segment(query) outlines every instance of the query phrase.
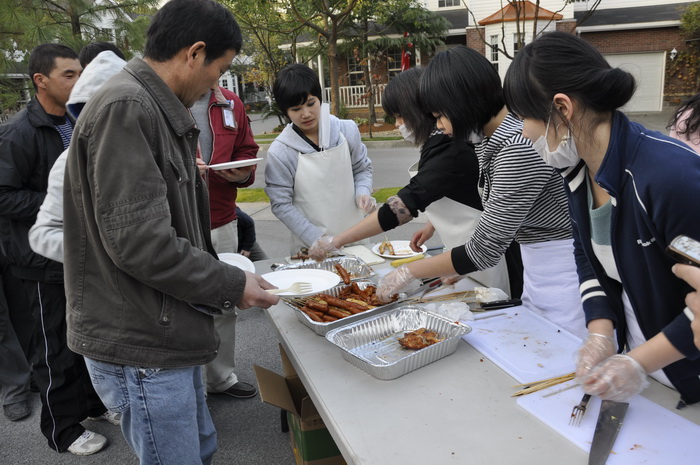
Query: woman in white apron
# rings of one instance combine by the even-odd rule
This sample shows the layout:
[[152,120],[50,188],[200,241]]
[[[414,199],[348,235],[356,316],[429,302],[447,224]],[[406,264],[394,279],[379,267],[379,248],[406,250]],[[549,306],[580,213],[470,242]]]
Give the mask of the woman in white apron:
[[[478,175],[478,164],[473,146],[467,142],[454,142],[450,137],[435,129],[435,118],[420,109],[417,95],[418,87],[423,70],[417,67],[403,72],[393,78],[385,89],[382,101],[385,112],[395,117],[397,126],[405,139],[421,147],[420,159],[409,171],[411,181],[378,210],[343,232],[321,236],[310,249],[310,257],[321,261],[328,253],[336,251],[344,245],[382,233],[412,220],[421,212],[425,212],[446,247],[451,248],[464,243],[470,238],[479,220],[482,207],[477,189]],[[509,294],[510,290],[505,262],[501,260],[496,266],[474,274],[473,278],[488,287],[497,287]],[[430,237],[424,233],[418,244],[415,235],[412,243],[415,250]]]
[[523,262],[523,305],[580,337],[586,332],[573,253],[572,232],[564,187],[560,175],[546,164],[522,135],[522,122],[508,112],[504,101],[500,78],[490,62],[482,54],[461,45],[439,53],[431,60],[421,80],[419,94],[423,107],[437,118],[439,128],[456,140],[474,140],[479,164],[479,184],[484,210],[471,238],[466,242],[441,255],[403,265],[380,281],[377,292],[380,299],[386,300],[419,278],[464,274],[494,266],[513,241],[520,244]]
[[273,88],[276,102],[292,121],[273,142],[268,150],[265,174],[266,186],[265,191],[271,202],[271,210],[292,232],[291,255],[297,254],[302,247],[308,247],[324,234],[335,234],[360,221],[365,214],[375,209],[375,202],[371,196],[372,184],[372,170],[366,147],[362,144],[356,124],[349,120],[341,120],[329,114],[328,104],[321,104],[321,89],[317,77],[311,69],[302,65],[292,65],[279,72]]

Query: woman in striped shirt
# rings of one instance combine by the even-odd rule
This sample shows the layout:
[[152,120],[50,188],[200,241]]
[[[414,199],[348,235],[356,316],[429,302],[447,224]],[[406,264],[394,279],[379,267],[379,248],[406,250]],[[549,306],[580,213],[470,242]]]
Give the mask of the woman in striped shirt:
[[441,255],[403,265],[380,281],[378,295],[385,299],[406,287],[417,279],[438,276],[462,275],[494,266],[513,241],[520,243],[524,269],[523,305],[580,337],[586,334],[573,253],[572,232],[562,178],[556,171],[547,165],[522,135],[522,122],[508,112],[505,106],[500,78],[489,61],[475,50],[460,46],[439,53],[431,60],[421,80],[420,97],[426,111],[433,113],[438,120],[438,127],[456,140],[471,140],[475,143],[479,166],[479,185],[484,211],[470,241]]

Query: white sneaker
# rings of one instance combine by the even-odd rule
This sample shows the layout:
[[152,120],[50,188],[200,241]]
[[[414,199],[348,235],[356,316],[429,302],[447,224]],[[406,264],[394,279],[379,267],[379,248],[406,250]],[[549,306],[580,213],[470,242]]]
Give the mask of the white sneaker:
[[88,430],[85,430],[83,434],[78,438],[69,446],[68,451],[76,455],[81,456],[90,455],[100,451],[107,445],[107,438],[101,435]]
[[89,420],[98,421],[104,420],[107,421],[113,425],[120,426],[121,424],[121,413],[108,411],[99,416],[95,417],[88,417]]

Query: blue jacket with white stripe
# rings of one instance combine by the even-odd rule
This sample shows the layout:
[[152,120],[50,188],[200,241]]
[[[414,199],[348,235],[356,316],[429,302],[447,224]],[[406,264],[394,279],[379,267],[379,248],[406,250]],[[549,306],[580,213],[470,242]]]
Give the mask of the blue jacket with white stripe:
[[687,357],[666,367],[664,371],[686,403],[700,402],[700,352],[694,344],[689,320],[683,313],[685,296],[692,289],[672,273],[671,268],[675,261],[665,254],[665,248],[677,235],[684,234],[700,240],[700,155],[676,140],[631,121],[622,113],[616,112],[613,117],[611,136],[605,157],[594,180],[610,194],[613,207],[611,221],[611,245],[622,283],[608,277],[592,249],[585,170],[586,166],[582,161],[576,166],[562,172],[568,187],[569,203],[574,233],[576,259],[586,320],[602,318],[613,320],[617,333],[619,346],[624,347],[627,330],[622,299],[622,288],[627,293],[644,336],[648,339],[662,331],[674,346]]

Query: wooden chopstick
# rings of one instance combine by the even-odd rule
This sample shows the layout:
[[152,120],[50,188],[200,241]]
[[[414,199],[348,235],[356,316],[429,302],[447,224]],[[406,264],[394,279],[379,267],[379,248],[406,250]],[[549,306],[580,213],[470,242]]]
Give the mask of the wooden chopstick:
[[576,373],[572,373],[548,379],[529,383],[521,384],[514,386],[515,387],[527,386],[525,388],[518,391],[510,396],[513,397],[525,395],[545,389],[549,387],[569,381],[573,379]]

